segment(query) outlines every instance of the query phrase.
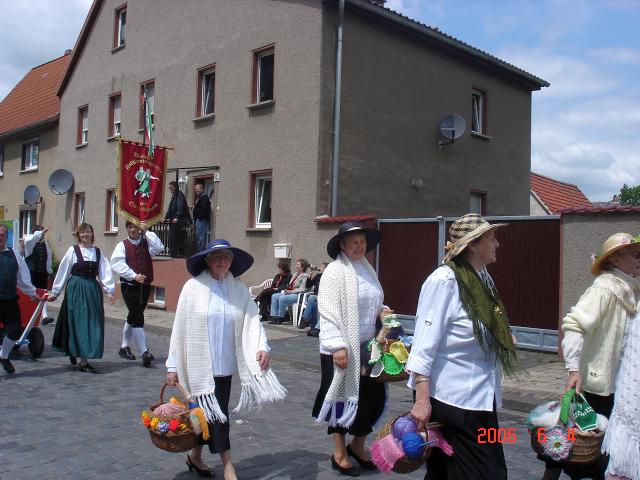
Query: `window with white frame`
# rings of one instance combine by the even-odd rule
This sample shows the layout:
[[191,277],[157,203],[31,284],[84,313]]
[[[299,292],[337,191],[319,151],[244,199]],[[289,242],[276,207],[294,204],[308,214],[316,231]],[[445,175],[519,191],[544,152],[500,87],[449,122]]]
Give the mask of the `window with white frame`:
[[486,130],[485,120],[486,116],[486,93],[476,89],[472,90],[472,114],[471,131],[480,134],[484,134]]
[[146,130],[146,125],[145,120],[147,112],[146,109],[148,103],[148,106],[151,118],[151,126],[153,129],[155,122],[155,85],[153,81],[151,81],[141,85],[141,98],[145,99],[145,94],[146,96],[147,102],[143,102],[140,109],[141,113],[140,120],[140,129]]
[[256,228],[271,228],[271,208],[272,176],[271,172],[261,172],[252,174],[253,192],[253,211],[252,226]]
[[32,208],[27,208],[21,209],[20,214],[20,237],[22,238],[23,236],[32,232],[32,228],[36,225],[36,207]]
[[165,289],[164,287],[160,287],[154,286],[153,289],[153,303],[157,305],[165,305]]
[[110,108],[109,115],[109,137],[121,136],[121,94],[115,94],[109,97]]
[[123,47],[125,46],[126,32],[126,25],[127,9],[125,4],[115,10],[115,16],[114,39],[114,48]]
[[107,220],[106,231],[111,232],[117,232],[118,230],[117,200],[116,191],[114,190],[107,190],[107,214],[106,216]]
[[199,96],[200,100],[199,105],[198,116],[204,116],[214,114],[215,83],[215,68],[207,68],[199,71]]
[[264,102],[274,100],[274,49],[271,47],[254,53],[255,57],[254,63],[255,67],[254,76],[255,94],[254,102]]
[[74,204],[74,229],[80,224],[85,222],[85,192],[75,193]]
[[39,162],[39,138],[33,138],[23,143],[22,148],[22,170],[33,170],[38,168]]

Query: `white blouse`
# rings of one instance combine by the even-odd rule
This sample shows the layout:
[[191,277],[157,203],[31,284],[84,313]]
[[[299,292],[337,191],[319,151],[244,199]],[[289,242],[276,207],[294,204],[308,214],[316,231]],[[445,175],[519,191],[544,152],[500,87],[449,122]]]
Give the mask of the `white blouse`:
[[[111,267],[117,275],[127,281],[133,282],[137,273],[126,263],[126,250],[124,245],[124,241],[120,241],[116,246],[112,254],[111,261]],[[149,252],[151,256],[155,256],[164,250],[164,245],[157,235],[154,232],[148,231],[145,234],[145,238],[147,242]],[[128,237],[128,239],[132,244],[137,245],[142,241],[142,235],[137,241]]]
[[[60,262],[56,276],[53,284],[52,291],[53,295],[58,296],[65,285],[68,279],[71,275],[71,271],[74,264],[78,262],[73,246],[69,248]],[[103,251],[101,250],[100,261],[98,268],[98,278],[103,287],[104,291],[108,294],[114,294],[115,290],[115,285],[109,261]],[[96,250],[94,246],[87,248],[80,246],[80,250],[85,261],[96,261]]]
[[502,372],[493,354],[483,351],[473,332],[473,324],[461,302],[454,272],[448,266],[441,266],[432,273],[423,284],[418,303],[413,344],[406,368],[411,374],[408,387],[415,389],[415,374],[430,376],[430,395],[440,401],[463,409],[481,411],[492,411],[495,397],[496,409],[501,406],[501,394]]

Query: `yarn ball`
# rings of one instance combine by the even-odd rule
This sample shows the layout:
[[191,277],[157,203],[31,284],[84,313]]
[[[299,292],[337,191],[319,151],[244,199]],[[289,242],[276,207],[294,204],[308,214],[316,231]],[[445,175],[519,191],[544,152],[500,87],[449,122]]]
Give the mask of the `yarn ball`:
[[166,433],[169,429],[169,424],[165,422],[162,421],[158,423],[156,429],[161,433]]
[[181,404],[169,402],[170,403],[165,403],[160,405],[153,410],[154,415],[158,415],[167,416],[179,414],[186,411],[185,405]]
[[202,428],[200,422],[200,420],[197,414],[197,413],[192,410],[190,414],[190,420],[192,428],[195,434],[199,434],[202,433]]
[[413,419],[408,416],[403,416],[405,417],[400,417],[394,422],[392,431],[395,438],[399,440],[403,438],[405,434],[410,433],[416,433],[417,427]]
[[419,460],[422,456],[426,447],[424,444],[425,443],[423,439],[418,433],[411,432],[404,435],[402,439],[402,447],[404,451],[406,456],[410,459],[415,460]]

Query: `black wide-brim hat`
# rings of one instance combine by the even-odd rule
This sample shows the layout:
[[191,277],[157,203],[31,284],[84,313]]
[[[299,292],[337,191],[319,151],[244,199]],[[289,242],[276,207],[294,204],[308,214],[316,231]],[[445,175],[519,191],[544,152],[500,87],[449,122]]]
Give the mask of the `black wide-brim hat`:
[[327,245],[327,253],[332,259],[336,259],[340,252],[340,242],[347,234],[354,233],[361,233],[365,235],[366,241],[366,251],[367,253],[376,248],[380,240],[380,231],[376,229],[365,228],[360,222],[354,221],[343,223],[340,227],[337,234],[330,239]]
[[240,276],[248,270],[254,263],[254,258],[248,252],[236,247],[232,247],[228,241],[223,239],[214,239],[208,244],[206,248],[190,257],[187,261],[187,269],[191,275],[196,276],[200,274],[207,267],[206,256],[210,253],[220,250],[230,250],[233,254],[233,259],[229,271],[236,277]]

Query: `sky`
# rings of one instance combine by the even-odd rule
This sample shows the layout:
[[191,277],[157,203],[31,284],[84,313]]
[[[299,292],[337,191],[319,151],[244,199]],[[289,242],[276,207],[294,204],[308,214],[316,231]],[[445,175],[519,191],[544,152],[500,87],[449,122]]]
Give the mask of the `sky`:
[[[640,19],[640,0],[388,0],[386,6],[422,23],[429,25],[521,68],[549,82],[551,86],[532,93],[532,171],[560,180],[578,185],[591,201],[609,201],[623,184],[640,185]],[[30,69],[60,56],[74,45],[90,6],[91,0],[0,0],[0,98],[4,98]]]

